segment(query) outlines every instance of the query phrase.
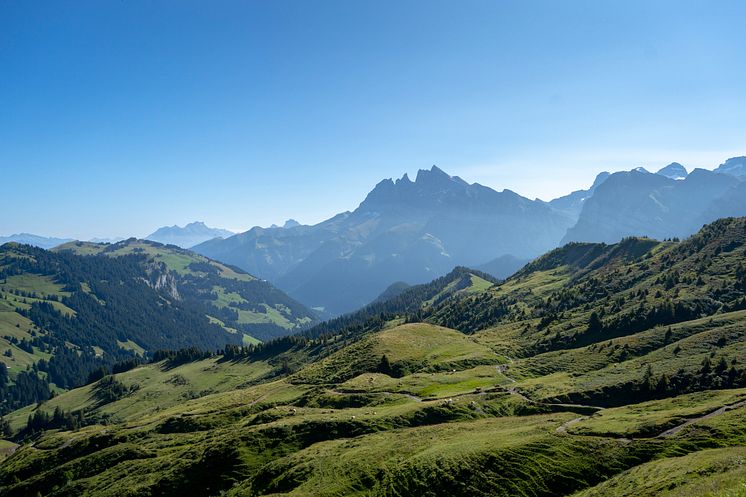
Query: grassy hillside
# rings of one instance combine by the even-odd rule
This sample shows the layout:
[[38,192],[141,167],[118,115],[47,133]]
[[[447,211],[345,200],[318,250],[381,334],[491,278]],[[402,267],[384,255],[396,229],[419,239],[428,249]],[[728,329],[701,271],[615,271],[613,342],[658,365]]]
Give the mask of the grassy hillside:
[[190,251],[171,245],[165,245],[146,240],[129,239],[115,244],[98,244],[87,242],[71,242],[53,249],[58,252],[67,252],[83,255],[118,257],[129,255],[143,255],[147,264],[159,266],[171,273],[175,278],[173,291],[182,299],[206,306],[206,312],[211,321],[229,332],[245,335],[245,343],[255,343],[254,339],[265,340],[291,333],[314,324],[317,320],[314,313],[265,281],[256,278],[240,269],[226,265]]
[[142,255],[129,255],[113,259],[97,257],[82,257],[68,253],[54,253],[33,247],[6,243],[0,249],[0,359],[5,367],[0,369],[1,413],[47,398],[54,392],[84,384],[91,372],[100,368],[109,368],[119,362],[139,360],[146,352],[194,346],[213,350],[228,343],[240,343],[240,338],[212,323],[201,308],[174,296],[174,278],[160,266],[146,267]]
[[[456,331],[441,327],[418,323],[396,326],[365,337],[361,340],[305,368],[294,377],[304,382],[317,383],[337,383],[348,380],[365,372],[379,372],[400,378],[414,371],[433,372],[447,370],[468,365],[499,363],[498,357],[489,349],[476,343],[468,337]],[[386,365],[380,364],[385,355]]]
[[479,271],[464,267],[456,267],[449,273],[426,284],[416,285],[394,291],[389,299],[377,299],[370,304],[354,312],[319,324],[304,332],[305,336],[316,338],[323,335],[343,334],[352,335],[380,325],[384,321],[407,317],[414,321],[422,321],[422,315],[437,306],[464,296],[474,296],[484,293],[498,281],[492,277]]
[[312,313],[267,283],[243,272],[181,249],[133,239],[110,245],[71,241],[52,252],[16,244],[7,244],[0,248],[0,362],[5,366],[0,374],[0,390],[3,394],[0,413],[48,398],[52,393],[84,384],[92,372],[100,368],[112,368],[116,363],[143,359],[159,349],[175,349],[192,346],[212,351],[229,343],[250,345],[260,342],[256,337],[269,338],[294,332],[315,322]]
[[500,285],[466,285],[443,300],[437,297],[453,280],[405,291],[392,300],[305,334],[183,363],[170,359],[119,373],[6,416],[12,431],[0,469],[0,496],[136,495],[453,496],[583,496],[652,495],[732,497],[742,495],[746,479],[742,469],[746,439],[746,305],[746,219],[728,219],[710,225],[688,240],[674,243],[632,238],[615,245],[573,244],[546,255]]
[[691,496],[712,497],[741,497],[746,494],[744,483],[746,479],[746,468],[743,463],[746,452],[746,447],[702,450],[679,458],[669,458],[652,461],[634,468],[610,480],[576,495],[576,497],[687,497]]

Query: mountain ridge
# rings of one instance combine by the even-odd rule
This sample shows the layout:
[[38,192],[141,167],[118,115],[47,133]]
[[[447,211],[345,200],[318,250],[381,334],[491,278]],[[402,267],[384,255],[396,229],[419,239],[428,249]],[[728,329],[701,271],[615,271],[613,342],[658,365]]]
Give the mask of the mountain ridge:
[[210,228],[204,222],[198,221],[186,224],[183,228],[177,225],[161,227],[149,235],[145,237],[145,239],[158,242],[167,245],[169,244],[178,246],[182,248],[190,248],[211,239],[218,238],[226,238],[236,234],[227,230],[216,228]]
[[144,255],[149,262],[158,264],[175,275],[174,289],[208,306],[209,317],[229,332],[241,331],[261,340],[272,338],[305,328],[317,321],[314,313],[275,288],[270,284],[238,268],[215,261],[186,249],[162,244],[153,241],[131,238],[114,244],[95,244],[88,242],[72,242],[55,248],[54,252],[69,252],[81,255],[120,257],[132,254]]
[[[661,175],[635,171],[613,173],[586,202],[575,226],[570,227],[560,244],[572,241],[588,241],[612,243],[624,237],[642,235],[660,239],[675,237],[685,237],[695,232],[703,225],[718,218],[713,206],[720,201],[727,201],[732,190],[739,187],[740,180],[733,176],[697,168],[680,181]],[[733,199],[731,213],[743,216],[746,212],[737,212],[737,199]],[[722,205],[718,208],[724,212],[729,209],[727,205]]]
[[28,233],[19,233],[6,236],[0,236],[0,246],[6,243],[13,242],[30,245],[45,249],[50,249],[58,245],[72,241],[74,239],[66,238],[49,237]]
[[[527,199],[508,189],[498,191],[448,174],[436,166],[418,171],[414,181],[406,174],[396,180],[389,178],[377,183],[355,210],[344,212],[313,226],[255,228],[224,240],[212,240],[194,247],[197,252],[236,265],[271,281],[297,299],[326,316],[339,315],[365,305],[397,280],[416,284],[446,273],[455,266],[486,267],[492,263],[499,277],[508,276],[517,266],[501,268],[498,261],[517,260],[526,261],[552,248],[571,241],[588,241],[612,243],[626,236],[646,235],[656,238],[685,237],[703,225],[725,215],[744,215],[746,211],[739,194],[737,176],[696,168],[689,175],[680,163],[672,163],[653,174],[641,167],[628,171],[598,174],[590,187],[547,202]],[[739,161],[735,158],[725,162],[732,165]]]
[[656,173],[657,174],[668,177],[668,178],[678,180],[684,179],[688,176],[688,172],[684,166],[677,162],[674,162],[658,170]]
[[714,171],[719,173],[731,175],[742,179],[746,178],[746,156],[742,156],[740,157],[735,157],[727,159],[726,162],[718,166]]
[[271,280],[292,296],[312,307],[323,309],[333,315],[350,311],[372,300],[397,279],[419,284],[446,273],[458,265],[475,265],[489,261],[502,253],[519,253],[538,255],[555,244],[572,221],[566,216],[556,212],[543,202],[527,199],[509,190],[499,192],[475,183],[471,184],[434,166],[429,170],[420,170],[414,182],[406,175],[397,180],[387,179],[378,183],[354,211],[342,213],[314,226],[300,226],[284,230],[256,228],[225,240],[210,241],[195,247],[196,251],[213,258],[231,263]]

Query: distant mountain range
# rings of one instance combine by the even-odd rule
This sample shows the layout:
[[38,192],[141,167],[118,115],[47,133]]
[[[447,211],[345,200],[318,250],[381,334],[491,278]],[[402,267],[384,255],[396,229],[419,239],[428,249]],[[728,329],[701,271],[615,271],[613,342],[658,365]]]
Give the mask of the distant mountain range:
[[737,177],[741,179],[746,179],[746,156],[739,157],[731,158],[714,170],[716,172],[731,175]]
[[88,241],[92,243],[111,243],[111,244],[119,242],[124,240],[124,238],[122,237],[106,238],[101,238],[95,237],[97,238],[92,238]]
[[574,221],[572,216],[554,209],[545,202],[525,198],[509,190],[499,192],[478,184],[470,184],[458,177],[452,177],[433,165],[432,170],[420,170],[414,182],[406,175],[395,181],[381,180],[355,211],[342,213],[314,226],[294,226],[287,228],[256,228],[224,240],[212,240],[196,246],[194,250],[209,257],[235,265],[274,282],[293,297],[310,306],[334,315],[351,311],[373,300],[393,282],[422,283],[444,274],[459,265],[477,266],[505,254],[513,254],[522,259],[530,259],[555,246]]
[[592,196],[596,189],[610,176],[610,172],[603,172],[597,175],[591,187],[585,190],[579,190],[553,200],[548,203],[552,208],[564,214],[573,219],[577,219],[583,207],[585,201]]
[[601,184],[585,204],[576,223],[562,239],[561,244],[574,241],[614,243],[627,236],[647,236],[659,239],[690,236],[705,224],[721,217],[746,214],[746,204],[742,177],[701,169],[696,169],[681,179],[682,168],[677,171],[674,163],[663,170],[666,174],[655,174],[638,170],[614,173]]
[[[166,245],[170,244],[183,248],[189,248],[200,243],[216,238],[226,238],[236,234],[228,230],[208,227],[202,222],[193,222],[181,227],[177,226],[163,227],[148,235],[145,239]],[[13,242],[30,245],[41,248],[48,249],[76,240],[72,238],[63,238],[49,237],[27,233],[20,233],[7,236],[0,236],[0,245],[9,242]],[[122,241],[124,237],[115,237],[113,238],[93,238],[87,241],[94,243],[116,243]],[[293,226],[299,224],[293,220],[288,220],[285,226]]]
[[498,256],[498,257],[484,264],[474,267],[478,270],[488,274],[497,279],[504,279],[512,275],[528,263],[531,259],[521,259],[509,254]]
[[680,180],[685,179],[688,175],[686,168],[680,164],[676,162],[670,164],[659,170],[656,174],[660,175],[676,180]]
[[71,239],[48,237],[27,233],[20,233],[4,237],[0,235],[0,245],[10,242],[14,242],[22,244],[30,245],[41,248],[48,249],[73,240]]
[[223,229],[213,228],[209,227],[202,222],[193,222],[181,227],[176,225],[168,227],[162,227],[157,230],[146,237],[147,240],[155,241],[164,244],[174,245],[183,248],[189,248],[206,241],[216,238],[226,238],[234,235],[236,233]]
[[746,157],[729,159],[714,171],[695,169],[690,175],[683,165],[674,162],[652,174],[641,166],[630,171],[599,174],[590,187],[547,202],[527,199],[509,190],[499,191],[449,175],[436,167],[419,171],[414,182],[405,175],[399,180],[381,180],[355,211],[342,213],[313,226],[287,223],[285,227],[256,228],[228,238],[210,240],[194,247],[195,251],[236,266],[270,280],[294,298],[329,315],[343,314],[372,301],[395,282],[418,284],[444,274],[459,265],[474,267],[503,279],[540,253],[571,241],[616,243],[625,236],[686,237],[718,217],[746,215]]
[[[50,249],[75,240],[71,238],[65,238],[49,237],[27,233],[20,233],[7,236],[0,236],[0,245],[10,242],[34,246],[35,247],[46,249]],[[120,237],[118,238],[94,238],[88,241],[94,243],[114,243],[124,240]]]
[[[546,202],[525,198],[509,190],[497,191],[476,183],[471,184],[436,167],[419,171],[413,182],[408,176],[380,181],[355,210],[341,213],[316,225],[303,225],[290,218],[282,226],[256,227],[239,234],[194,222],[183,226],[161,227],[146,239],[185,248],[234,266],[268,280],[325,318],[349,312],[374,300],[396,281],[412,285],[432,280],[458,266],[474,267],[499,279],[508,277],[538,254],[572,241],[615,243],[627,236],[646,236],[662,239],[689,236],[703,225],[721,217],[746,215],[746,157],[734,157],[713,170],[695,169],[690,173],[676,161],[653,173],[640,166],[630,171],[599,173],[590,187]],[[71,240],[26,234],[0,238],[0,244],[10,240],[49,249]]]

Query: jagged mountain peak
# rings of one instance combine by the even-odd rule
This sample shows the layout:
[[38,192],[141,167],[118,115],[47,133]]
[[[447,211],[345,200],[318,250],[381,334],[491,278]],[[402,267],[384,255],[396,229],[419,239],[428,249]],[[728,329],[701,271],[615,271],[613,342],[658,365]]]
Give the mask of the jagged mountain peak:
[[679,180],[685,179],[688,175],[686,168],[678,162],[672,162],[672,163],[662,168],[655,173],[672,179]]
[[505,254],[517,254],[524,258],[535,256],[556,244],[571,224],[571,219],[542,202],[531,200],[507,189],[500,192],[477,183],[471,184],[434,166],[428,170],[419,170],[414,182],[407,174],[395,180],[390,178],[379,182],[355,211],[338,216],[313,226],[305,226],[290,230],[268,230],[254,229],[226,240],[215,240],[202,244],[194,249],[210,257],[233,264],[276,283],[294,297],[312,307],[333,315],[348,312],[372,300],[394,282],[403,280],[414,284],[429,280],[435,275],[444,274],[458,264],[472,266],[485,263]]
[[434,165],[431,170],[419,170],[414,182],[405,174],[395,181],[391,178],[385,179],[379,182],[360,205],[360,209],[367,210],[377,210],[385,206],[395,204],[406,204],[419,203],[420,199],[440,196],[444,194],[462,190],[470,185],[461,179],[450,176]]
[[430,170],[424,169],[419,169],[417,175],[417,179],[425,178],[431,175],[433,176],[440,177],[450,178],[450,175],[449,175],[435,165],[433,165]]
[[611,174],[611,173],[604,171],[597,175],[591,187],[591,190],[594,190],[607,179],[608,179]]
[[186,224],[183,228],[177,225],[162,227],[157,230],[146,237],[147,240],[156,241],[160,243],[175,245],[184,248],[189,248],[208,240],[215,238],[226,238],[231,236],[235,233],[222,229],[208,227],[203,221],[196,221]]
[[446,185],[452,183],[464,186],[468,186],[469,184],[458,176],[451,176],[435,165],[433,165],[430,170],[422,169],[418,170],[417,177],[416,175],[415,183],[420,185],[437,184]]
[[740,179],[746,179],[746,156],[728,158],[725,162],[715,169],[715,172],[734,176]]
[[430,170],[422,169],[418,171],[415,181],[411,181],[406,173],[398,180],[385,179],[379,182],[360,205],[357,212],[377,212],[392,208],[441,208],[447,206],[454,208],[463,208],[467,206],[488,205],[497,205],[534,203],[532,201],[508,189],[499,192],[491,188],[475,183],[469,183],[457,176],[451,176],[435,165]]
[[384,179],[379,182],[374,189],[388,188],[392,186],[396,186],[405,188],[415,185],[421,187],[429,187],[435,185],[452,185],[467,186],[470,184],[457,176],[452,176],[436,166],[434,165],[429,169],[419,169],[413,182],[407,172],[400,178],[395,180],[391,178]]

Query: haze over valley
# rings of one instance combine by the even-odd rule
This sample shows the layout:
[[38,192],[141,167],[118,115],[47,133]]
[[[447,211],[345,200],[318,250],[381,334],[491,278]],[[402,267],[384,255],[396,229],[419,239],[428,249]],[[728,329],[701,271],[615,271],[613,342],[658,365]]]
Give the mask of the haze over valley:
[[[746,157],[734,157],[711,170],[695,169],[691,172],[675,161],[653,174],[640,166],[629,171],[599,173],[592,185],[547,202],[529,199],[509,190],[499,191],[449,175],[437,167],[419,171],[413,181],[406,174],[398,180],[381,180],[355,210],[343,212],[315,225],[303,225],[290,218],[283,226],[255,227],[241,234],[210,227],[201,222],[160,228],[143,239],[181,247],[237,267],[272,283],[325,318],[354,310],[372,301],[391,284],[401,281],[410,285],[424,283],[443,275],[458,265],[479,268],[503,280],[533,258],[553,248],[575,241],[612,243],[630,236],[648,236],[655,239],[684,238],[694,233],[705,224],[722,217],[746,215]],[[71,240],[19,234],[2,239],[50,248]]]

